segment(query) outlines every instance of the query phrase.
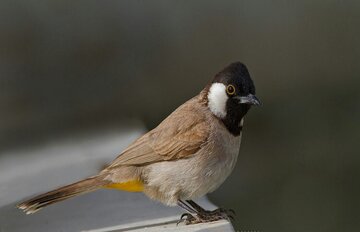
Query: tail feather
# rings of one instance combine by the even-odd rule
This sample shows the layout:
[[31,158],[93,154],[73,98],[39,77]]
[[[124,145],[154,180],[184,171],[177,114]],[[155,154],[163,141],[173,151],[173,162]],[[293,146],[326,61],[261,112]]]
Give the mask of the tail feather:
[[43,208],[49,205],[65,200],[75,196],[94,191],[100,188],[109,184],[109,181],[104,180],[101,176],[94,176],[96,177],[91,177],[81,181],[62,187],[46,193],[40,195],[21,203],[17,207],[23,210],[26,214],[30,214],[34,213]]

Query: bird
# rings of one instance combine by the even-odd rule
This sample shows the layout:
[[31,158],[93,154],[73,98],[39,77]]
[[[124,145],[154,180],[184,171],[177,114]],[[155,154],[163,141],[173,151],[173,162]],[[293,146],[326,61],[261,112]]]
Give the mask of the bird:
[[220,208],[210,211],[197,204],[194,200],[216,190],[230,174],[234,168],[239,154],[241,138],[245,116],[251,107],[261,105],[260,101],[255,95],[255,87],[246,66],[240,62],[233,62],[216,74],[206,86],[195,96],[177,108],[156,127],[138,138],[123,151],[106,167],[97,174],[72,184],[50,191],[18,204],[17,207],[27,214],[32,214],[49,205],[80,195],[102,189],[114,189],[132,192],[142,192],[151,199],[162,203],[168,206],[179,206],[186,211],[179,219],[187,224],[202,223],[233,218],[233,211]]

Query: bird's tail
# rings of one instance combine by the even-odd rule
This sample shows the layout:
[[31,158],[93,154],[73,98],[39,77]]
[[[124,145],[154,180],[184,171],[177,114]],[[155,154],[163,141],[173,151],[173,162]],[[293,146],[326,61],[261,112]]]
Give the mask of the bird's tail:
[[46,193],[42,194],[24,202],[23,202],[16,206],[27,214],[31,214],[36,212],[44,207],[70,198],[76,196],[86,193],[94,191],[106,185],[110,182],[105,180],[99,176],[94,176],[66,186],[62,187]]

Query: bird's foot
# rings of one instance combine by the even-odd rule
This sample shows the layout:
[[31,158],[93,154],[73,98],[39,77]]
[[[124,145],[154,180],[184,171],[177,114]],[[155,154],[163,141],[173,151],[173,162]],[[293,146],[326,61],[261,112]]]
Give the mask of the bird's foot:
[[229,220],[234,220],[235,212],[235,211],[231,209],[227,210],[226,209],[218,208],[218,209],[211,211],[209,211],[205,210],[195,215],[193,215],[189,213],[184,213],[181,217],[178,223],[183,222],[187,225],[201,223],[217,221],[222,219]]

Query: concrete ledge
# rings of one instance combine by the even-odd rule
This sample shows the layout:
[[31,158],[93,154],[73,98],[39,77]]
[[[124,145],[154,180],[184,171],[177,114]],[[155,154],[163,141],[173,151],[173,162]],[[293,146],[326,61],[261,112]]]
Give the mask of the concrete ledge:
[[223,231],[233,231],[231,224],[225,220],[211,223],[203,224],[190,225],[184,226],[186,225],[177,224],[179,217],[177,216],[170,217],[165,217],[157,219],[149,220],[144,220],[140,222],[130,223],[123,225],[111,227],[100,229],[85,231],[88,232],[117,232],[130,231],[134,232],[139,231],[156,232],[179,231],[208,231],[212,232]]
[[[117,129],[122,132],[110,131],[97,132],[93,135],[82,136],[75,139],[60,140],[40,147],[9,152],[0,154],[0,231],[10,231],[14,232],[21,231],[33,232],[52,231],[91,231],[95,232],[116,231],[227,231],[233,231],[231,224],[225,220],[213,223],[186,226],[182,224],[175,225],[183,211],[177,207],[167,207],[157,202],[151,201],[141,193],[132,193],[113,190],[101,190],[68,200],[46,208],[33,215],[26,215],[14,207],[18,202],[33,195],[47,191],[59,186],[70,183],[94,174],[100,170],[101,166],[115,158],[117,154],[136,138],[145,131],[139,123],[137,127]],[[212,209],[216,207],[204,198],[198,202],[208,209]]]

